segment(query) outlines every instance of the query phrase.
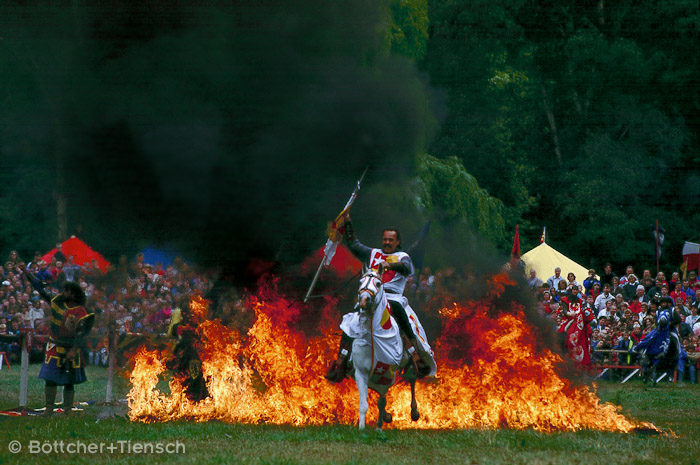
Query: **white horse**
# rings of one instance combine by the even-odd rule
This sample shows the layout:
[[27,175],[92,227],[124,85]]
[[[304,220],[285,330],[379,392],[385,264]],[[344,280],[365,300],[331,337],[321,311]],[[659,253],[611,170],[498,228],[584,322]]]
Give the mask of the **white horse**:
[[[379,272],[367,271],[361,278],[358,293],[358,312],[346,314],[341,325],[344,332],[354,339],[350,358],[353,371],[349,373],[355,380],[359,395],[359,428],[364,430],[366,414],[368,409],[368,387],[380,394],[377,403],[379,411],[377,422],[377,430],[381,430],[384,423],[391,423],[393,417],[386,410],[386,392],[395,383],[397,371],[406,366],[412,360],[405,351],[398,325],[390,313],[390,307],[382,286],[382,268]],[[414,376],[405,376],[411,386],[412,397],[411,408],[411,417],[414,422],[420,418],[415,395],[415,369]]]

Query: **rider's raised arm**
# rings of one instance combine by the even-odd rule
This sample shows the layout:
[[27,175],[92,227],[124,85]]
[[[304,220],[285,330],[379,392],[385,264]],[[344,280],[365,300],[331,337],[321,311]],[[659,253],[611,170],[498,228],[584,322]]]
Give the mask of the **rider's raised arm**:
[[32,287],[39,293],[40,297],[49,303],[51,303],[52,297],[47,293],[41,280],[36,277],[36,276],[27,269],[24,263],[19,263],[18,267],[22,273],[22,274],[29,282]]
[[344,237],[346,244],[353,255],[364,263],[367,263],[370,259],[372,248],[366,246],[360,243],[358,239],[356,238],[352,224],[348,217],[346,217],[345,226],[346,229]]

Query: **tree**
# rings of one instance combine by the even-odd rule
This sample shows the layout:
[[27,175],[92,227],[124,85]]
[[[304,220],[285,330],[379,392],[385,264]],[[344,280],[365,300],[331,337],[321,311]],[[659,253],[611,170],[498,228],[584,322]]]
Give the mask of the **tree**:
[[390,5],[391,17],[392,19],[387,30],[387,34],[389,41],[388,51],[405,56],[417,61],[421,60],[424,56],[426,51],[427,45],[429,21],[427,0],[391,0]]
[[[523,237],[540,235],[541,227],[548,224],[549,239],[564,246],[574,259],[597,266],[608,259],[618,264],[648,261],[654,248],[647,246],[649,225],[657,218],[678,224],[670,218],[684,215],[686,210],[697,210],[700,201],[695,165],[698,159],[698,103],[690,75],[697,75],[698,59],[688,46],[698,42],[699,17],[696,3],[685,1],[605,2],[592,0],[568,4],[546,0],[528,0],[513,2],[430,2],[431,29],[424,64],[434,84],[447,90],[450,99],[449,112],[441,130],[430,149],[435,156],[458,155],[481,185],[506,204],[506,224],[520,222]],[[667,261],[685,237],[695,236],[687,226],[678,225],[668,237]]]
[[493,257],[499,255],[495,246],[513,239],[506,237],[505,224],[503,217],[504,205],[478,185],[474,177],[470,175],[457,157],[438,158],[427,154],[420,154],[416,159],[416,175],[407,182],[396,182],[389,179],[383,182],[370,182],[364,185],[352,212],[356,232],[359,238],[369,243],[380,236],[383,229],[389,226],[397,227],[402,233],[404,246],[412,245],[419,230],[427,221],[431,221],[430,231],[425,239],[425,264],[435,267],[453,266],[461,269],[469,264],[491,268],[495,262]]
[[431,145],[429,151],[439,157],[457,156],[487,191],[501,200],[504,205],[503,217],[507,224],[514,224],[522,219],[524,213],[536,205],[531,192],[531,184],[533,148],[541,147],[542,129],[532,129],[541,120],[536,82],[527,67],[531,49],[520,41],[521,29],[514,20],[512,11],[520,2],[493,2],[485,1],[469,2],[447,1],[430,3],[431,31],[427,53],[423,65],[430,74],[433,85],[448,90],[448,112],[441,131]]

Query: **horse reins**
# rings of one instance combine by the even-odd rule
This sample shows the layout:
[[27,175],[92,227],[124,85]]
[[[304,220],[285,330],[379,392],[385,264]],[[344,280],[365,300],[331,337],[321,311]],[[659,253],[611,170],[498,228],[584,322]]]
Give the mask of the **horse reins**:
[[307,299],[321,298],[329,296],[332,296],[336,294],[345,288],[349,283],[353,281],[359,276],[362,274],[362,270],[361,270],[350,278],[350,279],[343,283],[341,286],[334,290],[328,293],[309,296]]

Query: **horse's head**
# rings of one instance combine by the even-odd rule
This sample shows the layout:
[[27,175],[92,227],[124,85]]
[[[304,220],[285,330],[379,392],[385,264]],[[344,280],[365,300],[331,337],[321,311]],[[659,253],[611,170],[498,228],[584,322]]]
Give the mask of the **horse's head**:
[[381,265],[378,271],[365,268],[363,275],[360,280],[360,283],[358,291],[358,303],[360,308],[369,313],[373,313],[377,306],[377,297],[382,290],[382,279],[383,269]]

